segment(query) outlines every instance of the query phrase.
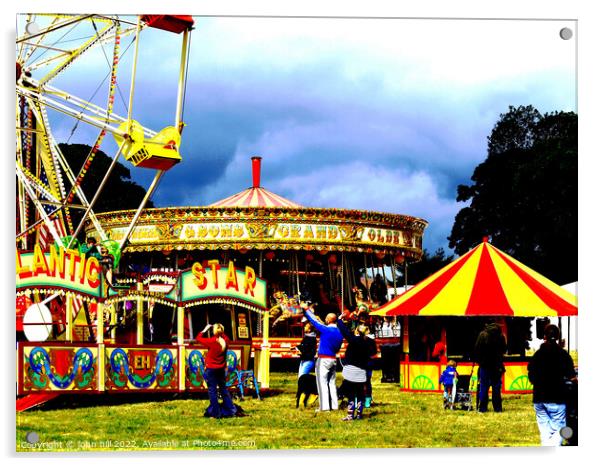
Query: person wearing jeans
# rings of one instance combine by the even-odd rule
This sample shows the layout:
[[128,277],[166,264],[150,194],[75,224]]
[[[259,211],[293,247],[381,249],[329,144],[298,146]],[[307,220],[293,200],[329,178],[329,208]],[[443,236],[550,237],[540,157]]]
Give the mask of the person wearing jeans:
[[305,304],[302,304],[305,316],[307,319],[320,335],[320,339],[318,347],[318,358],[316,364],[316,375],[320,409],[321,411],[338,410],[338,401],[336,383],[336,370],[337,354],[341,347],[343,341],[343,337],[337,325],[337,316],[333,313],[329,313],[325,319],[325,323],[320,322],[312,312]]
[[489,398],[488,394],[490,386],[492,391],[492,401],[494,412],[502,412],[502,401],[501,394],[502,376],[505,370],[503,362],[503,356],[506,351],[507,346],[505,337],[502,333],[500,326],[493,321],[489,321],[486,325],[484,329],[479,335],[475,344],[474,353],[475,360],[479,366],[478,376],[480,386],[478,396],[478,408],[479,412],[486,412],[488,408],[488,404]]
[[[196,341],[209,349],[205,356],[205,362],[206,368],[204,376],[208,387],[209,406],[203,416],[218,418],[235,416],[238,410],[232,401],[226,385],[226,354],[229,341],[227,337],[224,333],[224,328],[221,324],[217,323],[213,325],[208,324],[196,337]],[[213,329],[213,337],[202,337],[209,329]],[[218,392],[222,399],[222,404],[219,403]]]
[[303,375],[310,374],[315,368],[315,356],[317,345],[317,339],[312,327],[308,322],[304,328],[304,336],[301,342],[297,347],[297,349],[300,353],[300,362],[298,376],[299,378]]
[[492,394],[492,403],[494,412],[502,412],[502,404],[501,391],[503,368],[494,368],[480,366],[478,371],[479,377],[479,391],[478,395],[479,399],[479,412],[486,412],[488,408],[489,396],[489,388],[491,388]]
[[569,354],[558,344],[560,333],[557,325],[549,324],[544,330],[544,342],[528,364],[528,371],[529,379],[533,385],[533,405],[540,434],[541,446],[558,446],[562,445],[561,429],[566,426],[567,381],[576,382],[576,375],[573,362]]

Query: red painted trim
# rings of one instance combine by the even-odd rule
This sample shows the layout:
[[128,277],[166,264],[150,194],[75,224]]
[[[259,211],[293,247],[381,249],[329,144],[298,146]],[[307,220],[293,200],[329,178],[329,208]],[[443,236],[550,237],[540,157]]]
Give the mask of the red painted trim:
[[483,249],[474,282],[472,292],[464,315],[489,315],[510,316],[514,315],[503,289],[488,248]]
[[540,299],[549,307],[557,312],[558,316],[578,316],[578,308],[563,299],[551,291],[526,272],[507,259],[506,257],[501,254],[497,254]]
[[[460,258],[444,273],[432,282],[426,285],[412,296],[404,300],[404,294],[397,298],[402,301],[399,305],[386,312],[386,316],[401,315],[419,315],[421,310],[429,304],[451,280],[455,276],[458,271],[468,260],[474,253],[475,253],[476,248]],[[418,289],[420,283],[413,288]],[[393,301],[387,305],[392,305]]]

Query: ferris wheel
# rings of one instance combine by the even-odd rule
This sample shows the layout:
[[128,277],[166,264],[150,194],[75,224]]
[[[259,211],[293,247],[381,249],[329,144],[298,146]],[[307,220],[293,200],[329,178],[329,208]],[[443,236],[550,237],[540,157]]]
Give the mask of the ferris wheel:
[[[45,250],[52,242],[60,247],[73,247],[87,219],[91,221],[99,238],[104,241],[108,239],[93,211],[113,168],[121,157],[134,166],[155,170],[155,176],[127,232],[118,245],[119,249],[123,248],[143,208],[164,173],[181,160],[179,152],[186,74],[190,35],[194,22],[191,16],[152,15],[132,16],[28,14],[17,17],[16,64],[16,239],[17,249],[31,249],[38,243]],[[134,92],[136,88],[138,56],[147,29],[158,33],[182,35],[179,69],[174,124],[156,131],[133,119]],[[82,188],[82,182],[90,171],[98,169],[93,161],[100,150],[113,154],[111,164],[102,174],[102,180],[96,192],[87,197]],[[89,149],[82,166],[74,169],[61,149],[60,143],[74,142],[83,142]]]

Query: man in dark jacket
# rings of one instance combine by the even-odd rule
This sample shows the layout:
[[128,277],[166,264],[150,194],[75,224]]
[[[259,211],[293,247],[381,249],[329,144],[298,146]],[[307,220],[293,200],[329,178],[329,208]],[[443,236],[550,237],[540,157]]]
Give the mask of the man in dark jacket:
[[475,344],[474,353],[475,360],[479,366],[479,391],[478,395],[479,405],[479,412],[487,412],[489,398],[488,394],[490,386],[492,391],[492,401],[494,412],[502,412],[502,401],[501,394],[502,376],[505,370],[503,363],[503,356],[507,349],[506,340],[499,325],[494,322],[489,322],[484,329],[479,335]]
[[533,385],[533,403],[540,434],[542,446],[558,446],[562,444],[561,430],[566,424],[567,381],[577,381],[573,362],[569,354],[558,344],[560,333],[557,326],[550,324],[544,330],[544,342],[534,355],[528,366],[529,379]]

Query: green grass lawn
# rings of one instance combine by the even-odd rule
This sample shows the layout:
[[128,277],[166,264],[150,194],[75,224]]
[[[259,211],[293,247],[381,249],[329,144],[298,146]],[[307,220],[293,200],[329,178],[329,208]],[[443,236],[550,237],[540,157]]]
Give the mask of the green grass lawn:
[[249,417],[216,420],[203,417],[208,399],[169,399],[159,401],[66,408],[34,409],[17,414],[17,451],[33,451],[26,439],[27,432],[35,432],[39,435],[38,451],[88,451],[234,449],[402,448],[447,447],[538,446],[539,438],[530,395],[504,395],[504,412],[479,414],[475,412],[443,410],[441,395],[400,392],[397,384],[380,384],[380,372],[375,372],[373,378],[375,406],[365,411],[366,417],[359,421],[343,422],[344,411],[316,413],[313,408],[295,410],[296,374],[272,373],[270,386],[278,392],[260,401],[248,397],[240,403]]

